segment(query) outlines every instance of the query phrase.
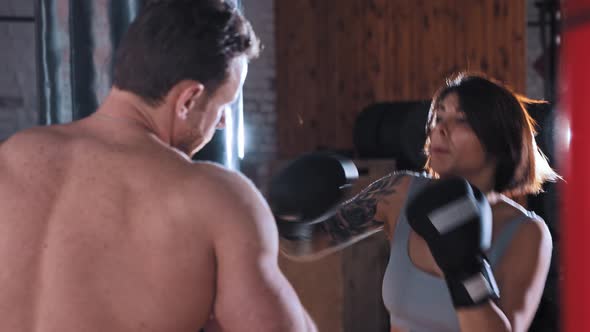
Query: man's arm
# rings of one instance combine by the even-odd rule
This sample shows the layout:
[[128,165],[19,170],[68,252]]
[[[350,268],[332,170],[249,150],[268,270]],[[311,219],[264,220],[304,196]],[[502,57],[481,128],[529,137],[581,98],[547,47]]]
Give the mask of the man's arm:
[[327,219],[313,226],[312,236],[306,239],[293,240],[287,239],[281,239],[280,245],[282,253],[293,260],[314,260],[349,246],[371,235],[384,229],[390,238],[392,229],[388,226],[392,225],[392,221],[387,219],[396,219],[407,194],[407,188],[411,175],[405,172],[394,172],[374,182],[351,199],[344,203]]
[[216,261],[217,279],[216,294],[213,313],[217,327],[222,331],[316,331],[315,326],[300,301],[294,290],[278,267],[278,239],[276,227],[273,217],[262,196],[251,183],[235,173],[223,172],[214,178],[215,188],[210,192],[221,200],[212,203],[211,209],[217,212],[212,216],[214,246]]

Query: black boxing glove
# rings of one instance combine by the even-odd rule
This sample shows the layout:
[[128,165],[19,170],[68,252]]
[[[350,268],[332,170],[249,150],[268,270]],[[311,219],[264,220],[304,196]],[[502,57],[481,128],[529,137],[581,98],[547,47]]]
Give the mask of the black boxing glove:
[[352,161],[344,157],[330,153],[317,152],[306,154],[295,159],[289,163],[277,174],[271,178],[267,199],[277,223],[280,236],[290,240],[312,240],[314,231],[317,225],[335,213],[346,197],[347,190],[358,177],[358,170]]
[[491,208],[484,194],[465,180],[461,178],[454,177],[434,181],[426,187],[409,201],[406,210],[406,215],[409,223],[413,230],[425,240],[433,257],[443,273],[455,307],[468,307],[478,305],[492,299],[499,299],[499,291],[490,266],[484,253],[490,246],[491,239],[492,219]]

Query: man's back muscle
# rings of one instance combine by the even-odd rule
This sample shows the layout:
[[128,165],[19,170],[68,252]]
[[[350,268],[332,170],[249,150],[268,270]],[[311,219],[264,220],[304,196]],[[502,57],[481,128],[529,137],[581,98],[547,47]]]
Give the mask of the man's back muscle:
[[174,153],[142,137],[137,139],[148,143],[132,147],[117,143],[117,134],[109,135],[74,126],[67,128],[35,129],[15,136],[0,147],[0,259],[4,264],[0,272],[0,314],[0,331],[129,331],[142,330],[193,331],[204,324],[210,313],[215,286],[214,253],[203,222],[199,226],[199,215],[190,215],[195,205],[186,194],[183,172],[188,172],[190,163],[175,157]]

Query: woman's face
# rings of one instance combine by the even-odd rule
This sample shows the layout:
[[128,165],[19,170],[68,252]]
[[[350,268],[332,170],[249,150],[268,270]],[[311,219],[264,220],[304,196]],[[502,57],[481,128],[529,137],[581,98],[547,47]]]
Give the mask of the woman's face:
[[484,148],[467,120],[466,114],[461,111],[458,95],[455,93],[449,93],[439,104],[435,109],[434,120],[431,125],[429,153],[430,159],[430,165],[433,171],[437,173],[442,177],[453,175],[461,176],[470,179],[478,178],[485,174],[493,174],[489,172],[495,169],[495,165],[487,155]]

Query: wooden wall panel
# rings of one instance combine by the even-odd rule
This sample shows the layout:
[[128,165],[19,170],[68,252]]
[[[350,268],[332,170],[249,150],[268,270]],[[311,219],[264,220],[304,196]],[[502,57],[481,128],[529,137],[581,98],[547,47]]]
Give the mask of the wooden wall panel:
[[508,84],[520,92],[525,91],[525,0],[300,0],[294,1],[278,0],[275,5],[276,17],[278,141],[280,158],[288,158],[317,148],[352,149],[352,131],[356,116],[366,105],[378,101],[390,101],[428,99],[448,75],[459,70],[482,71]]

